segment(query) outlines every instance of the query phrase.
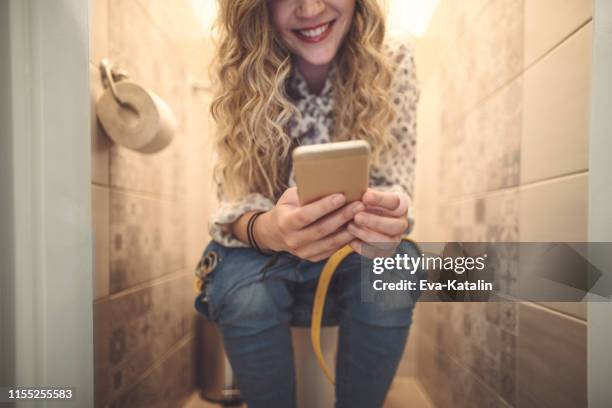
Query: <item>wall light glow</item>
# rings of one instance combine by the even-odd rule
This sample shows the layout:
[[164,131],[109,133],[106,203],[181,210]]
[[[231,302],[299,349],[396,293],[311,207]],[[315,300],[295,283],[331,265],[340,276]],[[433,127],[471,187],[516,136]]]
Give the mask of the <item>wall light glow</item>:
[[[388,29],[390,34],[407,34],[419,37],[424,35],[434,12],[438,4],[438,0],[383,0],[388,17],[387,18]],[[216,17],[217,9],[217,0],[191,0],[191,5],[196,18],[200,23],[205,32],[209,32]]]
[[210,33],[213,24],[216,18],[217,12],[217,0],[191,0],[191,6],[196,18],[201,24],[203,29],[206,33]]
[[438,0],[386,0],[387,18],[388,30],[390,34],[409,34],[413,36],[420,37],[424,35],[427,30],[429,23],[438,4]]

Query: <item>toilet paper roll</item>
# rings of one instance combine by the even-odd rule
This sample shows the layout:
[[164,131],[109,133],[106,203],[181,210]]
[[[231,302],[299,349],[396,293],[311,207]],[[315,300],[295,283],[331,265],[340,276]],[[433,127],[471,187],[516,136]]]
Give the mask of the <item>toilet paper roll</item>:
[[119,96],[126,104],[121,104],[114,98],[110,89],[105,90],[96,105],[96,112],[102,126],[110,138],[116,143],[122,146],[145,153],[155,153],[166,147],[173,139],[177,125],[175,116],[171,109],[164,100],[152,92],[131,81],[120,81],[115,84]]

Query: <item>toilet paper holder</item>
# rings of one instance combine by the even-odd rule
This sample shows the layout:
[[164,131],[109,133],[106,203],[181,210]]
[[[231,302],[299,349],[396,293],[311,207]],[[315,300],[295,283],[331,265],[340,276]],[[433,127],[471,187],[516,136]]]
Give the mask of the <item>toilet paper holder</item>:
[[115,83],[129,78],[127,71],[123,70],[113,70],[113,64],[107,59],[105,58],[100,61],[100,70],[102,78],[103,83],[106,87],[110,88],[112,94],[115,100],[121,105],[127,105],[127,103],[122,99],[118,93],[116,88]]
[[110,60],[105,58],[100,61],[101,82],[105,89],[96,102],[96,115],[100,124],[110,139],[120,146],[143,153],[156,153],[167,147],[174,138],[178,126],[175,115],[170,106],[160,97],[152,91],[130,80],[126,71],[116,70]]

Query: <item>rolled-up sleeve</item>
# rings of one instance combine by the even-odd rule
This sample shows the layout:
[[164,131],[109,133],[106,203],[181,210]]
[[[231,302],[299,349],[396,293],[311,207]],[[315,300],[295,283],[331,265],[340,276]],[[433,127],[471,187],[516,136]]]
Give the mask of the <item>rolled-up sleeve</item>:
[[244,214],[253,211],[267,211],[273,208],[274,204],[270,199],[261,194],[255,193],[251,193],[232,200],[227,199],[223,193],[223,183],[217,180],[217,195],[219,199],[219,205],[210,216],[209,223],[209,232],[213,240],[225,246],[232,247],[246,247],[248,246],[237,238],[231,231],[230,226]]

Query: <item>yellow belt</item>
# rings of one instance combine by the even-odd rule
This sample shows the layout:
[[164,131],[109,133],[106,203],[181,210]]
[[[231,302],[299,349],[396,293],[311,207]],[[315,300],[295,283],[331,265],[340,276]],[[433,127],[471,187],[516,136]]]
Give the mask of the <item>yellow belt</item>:
[[323,268],[319,278],[315,294],[311,320],[311,342],[316,356],[320,366],[328,379],[333,384],[335,384],[334,378],[325,362],[321,349],[320,335],[323,312],[325,300],[333,274],[338,266],[354,250],[348,245],[336,252],[329,258]]
[[[320,340],[321,326],[325,300],[331,280],[339,264],[349,255],[353,252],[353,249],[347,245],[336,252],[328,259],[324,266],[320,275],[315,293],[311,322],[311,343],[319,364],[328,380],[335,385],[335,381],[323,357]],[[203,287],[205,275],[216,266],[218,260],[215,253],[211,251],[208,256],[201,259],[196,269],[195,289],[196,293],[201,293]],[[402,240],[413,242],[409,238],[403,237]]]
[[[325,361],[321,350],[320,333],[325,300],[331,280],[339,264],[349,255],[353,252],[353,249],[347,245],[336,252],[329,258],[324,266],[320,275],[315,293],[311,324],[311,343],[319,364],[328,380],[335,385],[335,381]],[[409,238],[403,236],[402,240],[412,242]]]

